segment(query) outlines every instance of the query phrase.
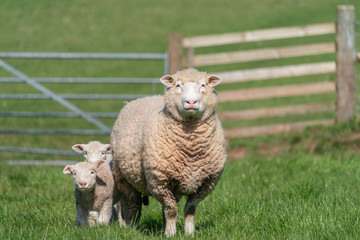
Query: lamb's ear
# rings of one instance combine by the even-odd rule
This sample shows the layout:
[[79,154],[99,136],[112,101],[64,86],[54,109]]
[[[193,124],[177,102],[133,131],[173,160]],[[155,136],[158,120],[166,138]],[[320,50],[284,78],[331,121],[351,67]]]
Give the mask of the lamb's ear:
[[63,174],[72,175],[73,171],[73,169],[74,165],[67,165],[63,170]]
[[105,160],[100,160],[96,162],[95,161],[95,165],[96,169],[98,169],[103,166],[106,162]]
[[83,153],[84,148],[84,144],[77,144],[73,146],[72,145],[72,149],[77,152],[82,153]]
[[209,76],[208,79],[208,84],[213,87],[219,84],[222,80],[220,77],[213,75],[211,76]]
[[109,153],[111,153],[111,145],[109,144],[105,144],[106,148],[106,152]]
[[169,87],[173,86],[174,80],[172,76],[170,75],[167,75],[163,76],[160,80],[165,86]]

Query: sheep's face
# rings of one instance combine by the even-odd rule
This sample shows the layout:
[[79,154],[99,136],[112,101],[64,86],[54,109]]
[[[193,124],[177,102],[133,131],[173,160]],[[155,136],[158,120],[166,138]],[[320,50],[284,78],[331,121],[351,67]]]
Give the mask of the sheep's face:
[[83,153],[85,161],[91,162],[95,162],[101,160],[106,160],[106,155],[110,153],[111,153],[111,148],[110,144],[103,144],[97,141],[92,141],[87,144],[77,144],[72,147],[73,150],[80,153]]
[[[165,104],[174,117],[182,121],[196,121],[208,116],[215,110],[216,102],[216,94],[213,88],[217,84],[222,80],[216,76],[208,76],[193,69],[189,69],[178,73],[173,76],[167,75],[161,78],[162,83],[167,86],[167,91],[165,94]],[[176,112],[173,110],[176,109]]]
[[96,184],[96,178],[97,170],[107,161],[103,160],[94,163],[86,162],[80,162],[74,165],[68,165],[64,168],[63,173],[72,176],[74,181],[75,187],[77,189],[82,192],[86,192],[90,191],[94,189]]

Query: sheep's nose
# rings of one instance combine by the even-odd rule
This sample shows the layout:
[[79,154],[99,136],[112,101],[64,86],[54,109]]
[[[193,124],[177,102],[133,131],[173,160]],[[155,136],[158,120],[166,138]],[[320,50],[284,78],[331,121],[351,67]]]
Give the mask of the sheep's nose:
[[80,182],[79,184],[82,188],[86,187],[86,182]]
[[197,103],[199,101],[195,100],[186,100],[185,102],[190,105],[193,105]]

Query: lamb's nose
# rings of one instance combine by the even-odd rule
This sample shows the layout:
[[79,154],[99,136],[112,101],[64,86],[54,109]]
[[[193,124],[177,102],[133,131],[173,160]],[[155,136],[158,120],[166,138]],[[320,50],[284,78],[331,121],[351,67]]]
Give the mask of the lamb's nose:
[[85,186],[86,188],[86,182],[80,182],[79,185],[84,188]]

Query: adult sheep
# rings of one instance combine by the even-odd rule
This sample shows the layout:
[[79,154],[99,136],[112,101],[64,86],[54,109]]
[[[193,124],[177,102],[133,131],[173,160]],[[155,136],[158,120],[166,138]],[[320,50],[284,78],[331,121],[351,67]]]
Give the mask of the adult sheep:
[[163,76],[160,80],[167,88],[164,96],[155,96],[142,98],[128,103],[121,111],[117,120],[114,125],[111,137],[111,147],[113,151],[115,178],[115,183],[124,196],[121,202],[124,220],[128,224],[138,222],[141,214],[141,196],[153,196],[162,204],[163,218],[163,226],[166,236],[173,236],[176,232],[176,221],[178,213],[177,204],[182,196],[188,196],[184,210],[185,218],[185,234],[194,234],[194,218],[196,207],[214,188],[220,177],[226,161],[225,141],[221,124],[215,112],[217,101],[217,96],[213,87],[222,80],[216,76],[209,76],[205,73],[192,69],[186,69],[175,74]]

